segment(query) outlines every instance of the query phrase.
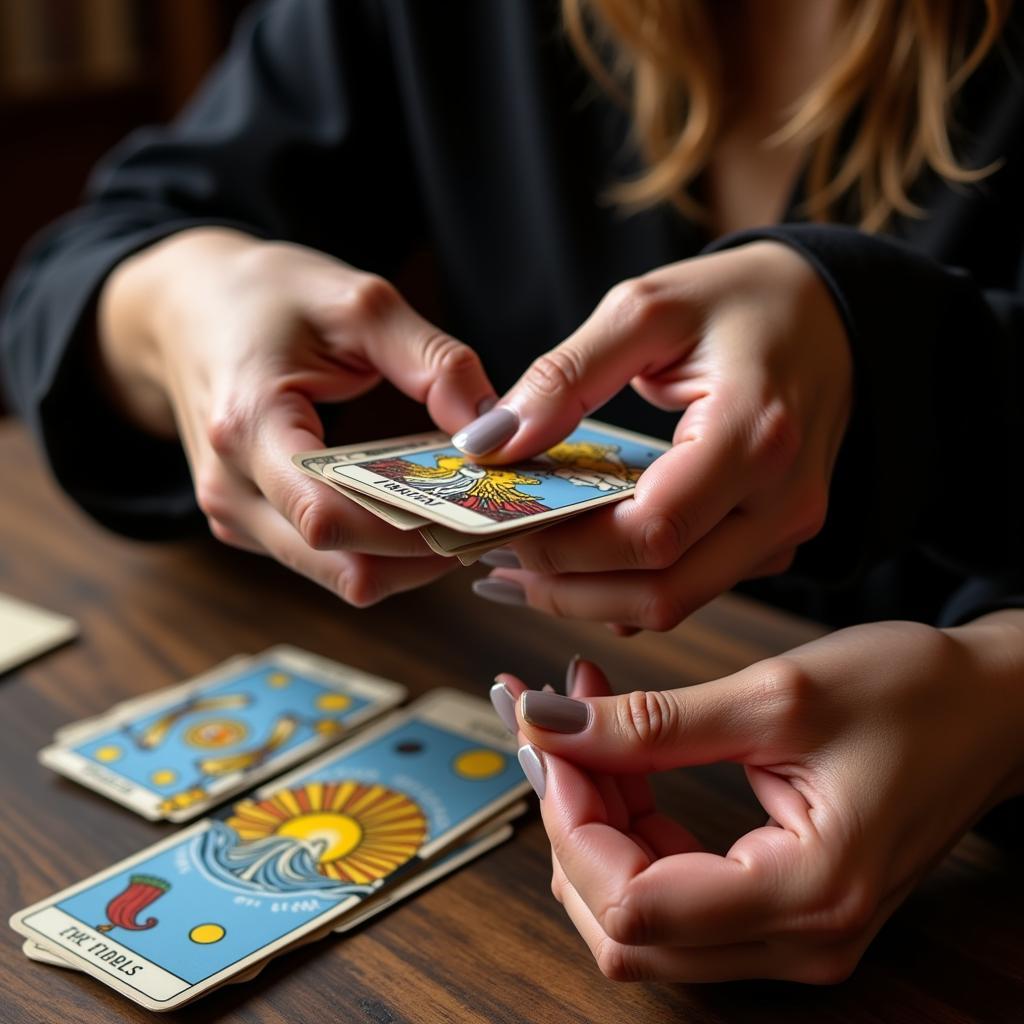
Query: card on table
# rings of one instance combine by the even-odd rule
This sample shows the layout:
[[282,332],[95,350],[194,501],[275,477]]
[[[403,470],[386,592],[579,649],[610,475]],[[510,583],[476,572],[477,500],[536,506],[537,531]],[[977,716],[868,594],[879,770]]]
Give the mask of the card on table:
[[504,466],[477,466],[440,432],[296,455],[293,460],[297,466],[341,487],[344,493],[355,493],[431,521],[421,531],[434,549],[443,554],[472,554],[474,546],[486,551],[489,539],[498,545],[515,531],[537,528],[630,495],[640,474],[669,447],[667,443],[586,419],[564,441],[528,462]]
[[73,639],[78,633],[77,623],[71,618],[40,608],[5,594],[0,594],[0,673],[5,672]]
[[394,714],[311,763],[266,786],[217,817],[203,820],[102,872],[12,916],[10,925],[22,936],[73,963],[136,1002],[152,1010],[172,1010],[313,934],[335,927],[341,916],[414,874],[529,791],[515,757],[516,745],[484,700],[443,689]]
[[[352,930],[462,867],[510,839],[514,832],[510,822],[524,813],[528,805],[519,801],[472,833],[449,853],[439,856],[417,873],[382,890],[378,895],[368,898],[352,912],[343,915],[333,931],[341,935]],[[79,965],[26,938],[22,947],[27,959],[76,971],[83,971]],[[247,971],[231,977],[225,984],[235,984],[249,981],[268,963],[270,959],[260,961]],[[315,934],[306,938],[314,940],[321,937]],[[304,940],[287,949],[304,944]]]
[[334,744],[347,732],[400,703],[406,691],[401,685],[290,647],[279,646],[255,658],[237,658],[186,683],[117,705],[112,711],[61,731],[55,743],[39,752],[40,762],[152,820],[183,821]]

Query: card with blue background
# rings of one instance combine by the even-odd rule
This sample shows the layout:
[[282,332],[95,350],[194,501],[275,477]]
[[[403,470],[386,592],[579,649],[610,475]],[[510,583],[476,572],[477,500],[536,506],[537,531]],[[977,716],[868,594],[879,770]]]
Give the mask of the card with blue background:
[[442,689],[242,801],[94,877],[13,916],[10,924],[20,934],[56,953],[150,1009],[173,1009],[297,942],[335,927],[338,917],[412,874],[529,789],[516,760],[514,739],[506,733],[485,701]]
[[194,680],[112,709],[111,713],[62,733],[58,741],[38,754],[44,764],[149,818],[184,821],[334,744],[350,730],[400,703],[405,687],[293,648],[278,646],[257,657],[236,659]]

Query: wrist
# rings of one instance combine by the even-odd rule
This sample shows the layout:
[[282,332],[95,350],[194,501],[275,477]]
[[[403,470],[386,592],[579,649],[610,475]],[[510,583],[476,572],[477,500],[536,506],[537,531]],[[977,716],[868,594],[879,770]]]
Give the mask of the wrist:
[[223,228],[197,228],[175,234],[127,258],[111,272],[100,294],[98,308],[97,374],[109,398],[127,419],[156,436],[175,437],[176,426],[168,388],[166,355],[169,345],[180,344],[188,311],[202,306],[202,289],[210,284],[212,271],[231,254],[260,243],[240,233]]
[[969,677],[964,679],[964,685],[980,687],[985,704],[991,708],[997,725],[993,754],[1000,753],[1006,766],[1004,776],[995,793],[995,803],[1024,793],[1024,648],[1024,609],[1004,609],[984,616],[967,624],[942,631],[958,643],[967,656]]

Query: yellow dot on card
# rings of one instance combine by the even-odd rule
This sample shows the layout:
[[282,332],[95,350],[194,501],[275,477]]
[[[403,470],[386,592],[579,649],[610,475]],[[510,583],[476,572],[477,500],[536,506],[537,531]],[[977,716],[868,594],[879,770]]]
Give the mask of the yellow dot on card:
[[104,763],[111,763],[120,759],[123,755],[123,750],[120,746],[114,745],[108,745],[99,748],[95,751],[94,755],[97,760]]
[[274,688],[285,688],[291,681],[292,677],[286,673],[282,672],[272,672],[267,677],[267,684]]
[[467,779],[479,780],[491,778],[501,773],[506,765],[506,757],[492,750],[484,749],[472,749],[461,754],[454,760],[454,771],[460,776]]
[[200,944],[210,944],[220,941],[226,933],[225,929],[221,925],[213,923],[205,923],[195,926],[189,933],[189,938],[194,942]]
[[338,711],[343,710],[348,707],[352,702],[350,697],[343,694],[335,693],[333,694],[325,694],[318,697],[315,702],[316,707],[321,710],[330,711]]
[[322,719],[314,722],[314,728],[317,733],[324,735],[331,735],[340,732],[343,728],[341,724],[331,719]]
[[178,780],[178,773],[172,769],[166,768],[153,771],[150,777],[153,784],[160,786],[170,785]]

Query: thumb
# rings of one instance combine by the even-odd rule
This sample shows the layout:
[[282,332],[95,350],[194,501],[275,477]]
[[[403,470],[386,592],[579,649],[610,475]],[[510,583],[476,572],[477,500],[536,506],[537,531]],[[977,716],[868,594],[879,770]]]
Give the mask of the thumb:
[[625,282],[612,291],[582,326],[562,343],[537,358],[496,407],[462,429],[453,438],[454,445],[471,456],[487,462],[512,462],[529,458],[561,441],[577,426],[580,420],[607,402],[636,376],[651,374],[677,360],[679,353],[678,339],[685,335],[684,326],[676,323],[674,331],[665,331],[664,317],[646,317],[635,312],[648,288],[642,281]]
[[590,770],[609,773],[639,773],[665,770],[680,766],[729,761],[743,762],[766,743],[772,703],[758,700],[763,687],[750,669],[715,681],[667,691],[637,691],[622,695],[576,700],[543,691],[528,690],[520,695],[516,709],[521,732],[532,745]]
[[408,396],[426,406],[434,422],[444,431],[450,433],[494,404],[496,395],[478,356],[470,347],[445,333],[415,312],[389,282],[373,275],[359,274],[345,291],[345,302],[337,301],[332,308],[334,317],[329,336],[341,361],[368,364]]

